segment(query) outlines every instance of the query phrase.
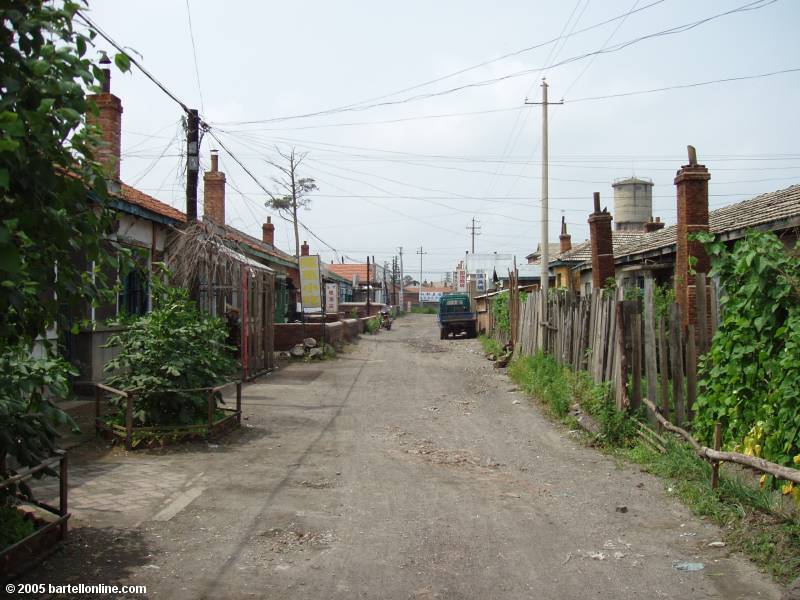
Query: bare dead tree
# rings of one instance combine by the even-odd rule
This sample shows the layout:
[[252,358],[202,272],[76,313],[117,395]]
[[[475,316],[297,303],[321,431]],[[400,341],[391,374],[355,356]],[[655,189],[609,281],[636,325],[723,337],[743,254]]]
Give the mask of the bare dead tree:
[[[297,153],[294,147],[287,153],[276,147],[277,153],[283,161],[266,160],[267,163],[279,171],[281,175],[271,178],[278,191],[266,202],[268,207],[278,210],[282,217],[293,224],[295,241],[295,255],[299,257],[300,253],[298,217],[298,208],[306,208],[310,205],[311,199],[308,195],[318,189],[314,179],[309,177],[298,177],[298,170],[308,153]],[[290,219],[283,216],[284,212],[290,214]]]

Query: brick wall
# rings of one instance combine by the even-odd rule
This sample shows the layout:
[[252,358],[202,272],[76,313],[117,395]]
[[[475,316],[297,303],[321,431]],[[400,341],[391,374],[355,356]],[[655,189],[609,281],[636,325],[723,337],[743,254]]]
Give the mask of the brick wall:
[[[303,333],[304,329],[302,323],[286,323],[282,324],[274,324],[275,336],[274,347],[275,351],[287,351],[296,345],[303,342],[304,337]],[[344,326],[342,322],[325,323],[325,342],[332,345],[343,342],[344,340]],[[322,323],[307,323],[305,326],[305,337],[310,337],[315,339],[319,344],[322,340]]]
[[[696,293],[694,276],[689,274],[691,269],[698,273],[709,273],[710,261],[701,242],[689,241],[689,234],[709,231],[708,211],[708,182],[711,176],[705,166],[697,164],[694,155],[694,149],[690,148],[690,164],[682,166],[675,178],[677,198],[676,255],[674,283],[676,301],[681,307],[683,325],[696,324]],[[695,258],[694,266],[690,265],[690,256]]]
[[361,332],[361,322],[357,319],[344,319],[340,322],[343,324],[343,334],[345,342],[352,342],[357,339]]

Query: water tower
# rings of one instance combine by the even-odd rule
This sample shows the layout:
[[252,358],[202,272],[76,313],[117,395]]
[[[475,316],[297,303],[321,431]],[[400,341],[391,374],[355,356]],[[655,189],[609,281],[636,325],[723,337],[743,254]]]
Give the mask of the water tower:
[[612,185],[614,192],[614,215],[615,229],[619,231],[644,231],[646,223],[652,219],[652,194],[653,182],[648,179],[631,177],[615,181]]

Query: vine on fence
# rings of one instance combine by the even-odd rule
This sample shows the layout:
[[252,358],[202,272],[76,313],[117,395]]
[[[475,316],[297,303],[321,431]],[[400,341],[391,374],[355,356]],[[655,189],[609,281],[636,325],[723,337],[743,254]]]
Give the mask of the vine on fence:
[[725,447],[787,466],[800,465],[800,350],[800,262],[797,255],[800,245],[791,253],[773,233],[753,232],[730,249],[722,242],[715,242],[712,235],[697,236],[705,244],[712,261],[712,275],[718,276],[724,293],[721,301],[723,317],[708,354],[703,357],[701,365],[704,377],[701,383],[701,392],[695,404],[694,434],[708,443],[712,440],[715,421],[723,424]]
[[508,336],[510,332],[509,291],[506,290],[499,293],[494,297],[491,307],[492,314],[494,319],[495,328]]

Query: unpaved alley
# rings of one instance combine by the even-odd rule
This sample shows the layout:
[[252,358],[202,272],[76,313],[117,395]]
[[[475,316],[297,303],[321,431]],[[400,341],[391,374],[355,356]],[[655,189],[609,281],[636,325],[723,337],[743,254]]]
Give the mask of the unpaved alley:
[[[293,364],[244,388],[245,428],[217,442],[169,450],[94,454],[79,450],[73,463],[71,538],[63,550],[23,579],[30,582],[144,584],[152,598],[441,598],[622,599],[779,598],[780,590],[741,556],[707,545],[719,537],[719,529],[695,518],[653,478],[581,444],[575,433],[551,421],[482,356],[475,340],[439,341],[433,316],[413,315],[397,320],[391,331],[366,337],[332,362]],[[703,571],[684,573],[673,568],[676,561],[704,562]]]

